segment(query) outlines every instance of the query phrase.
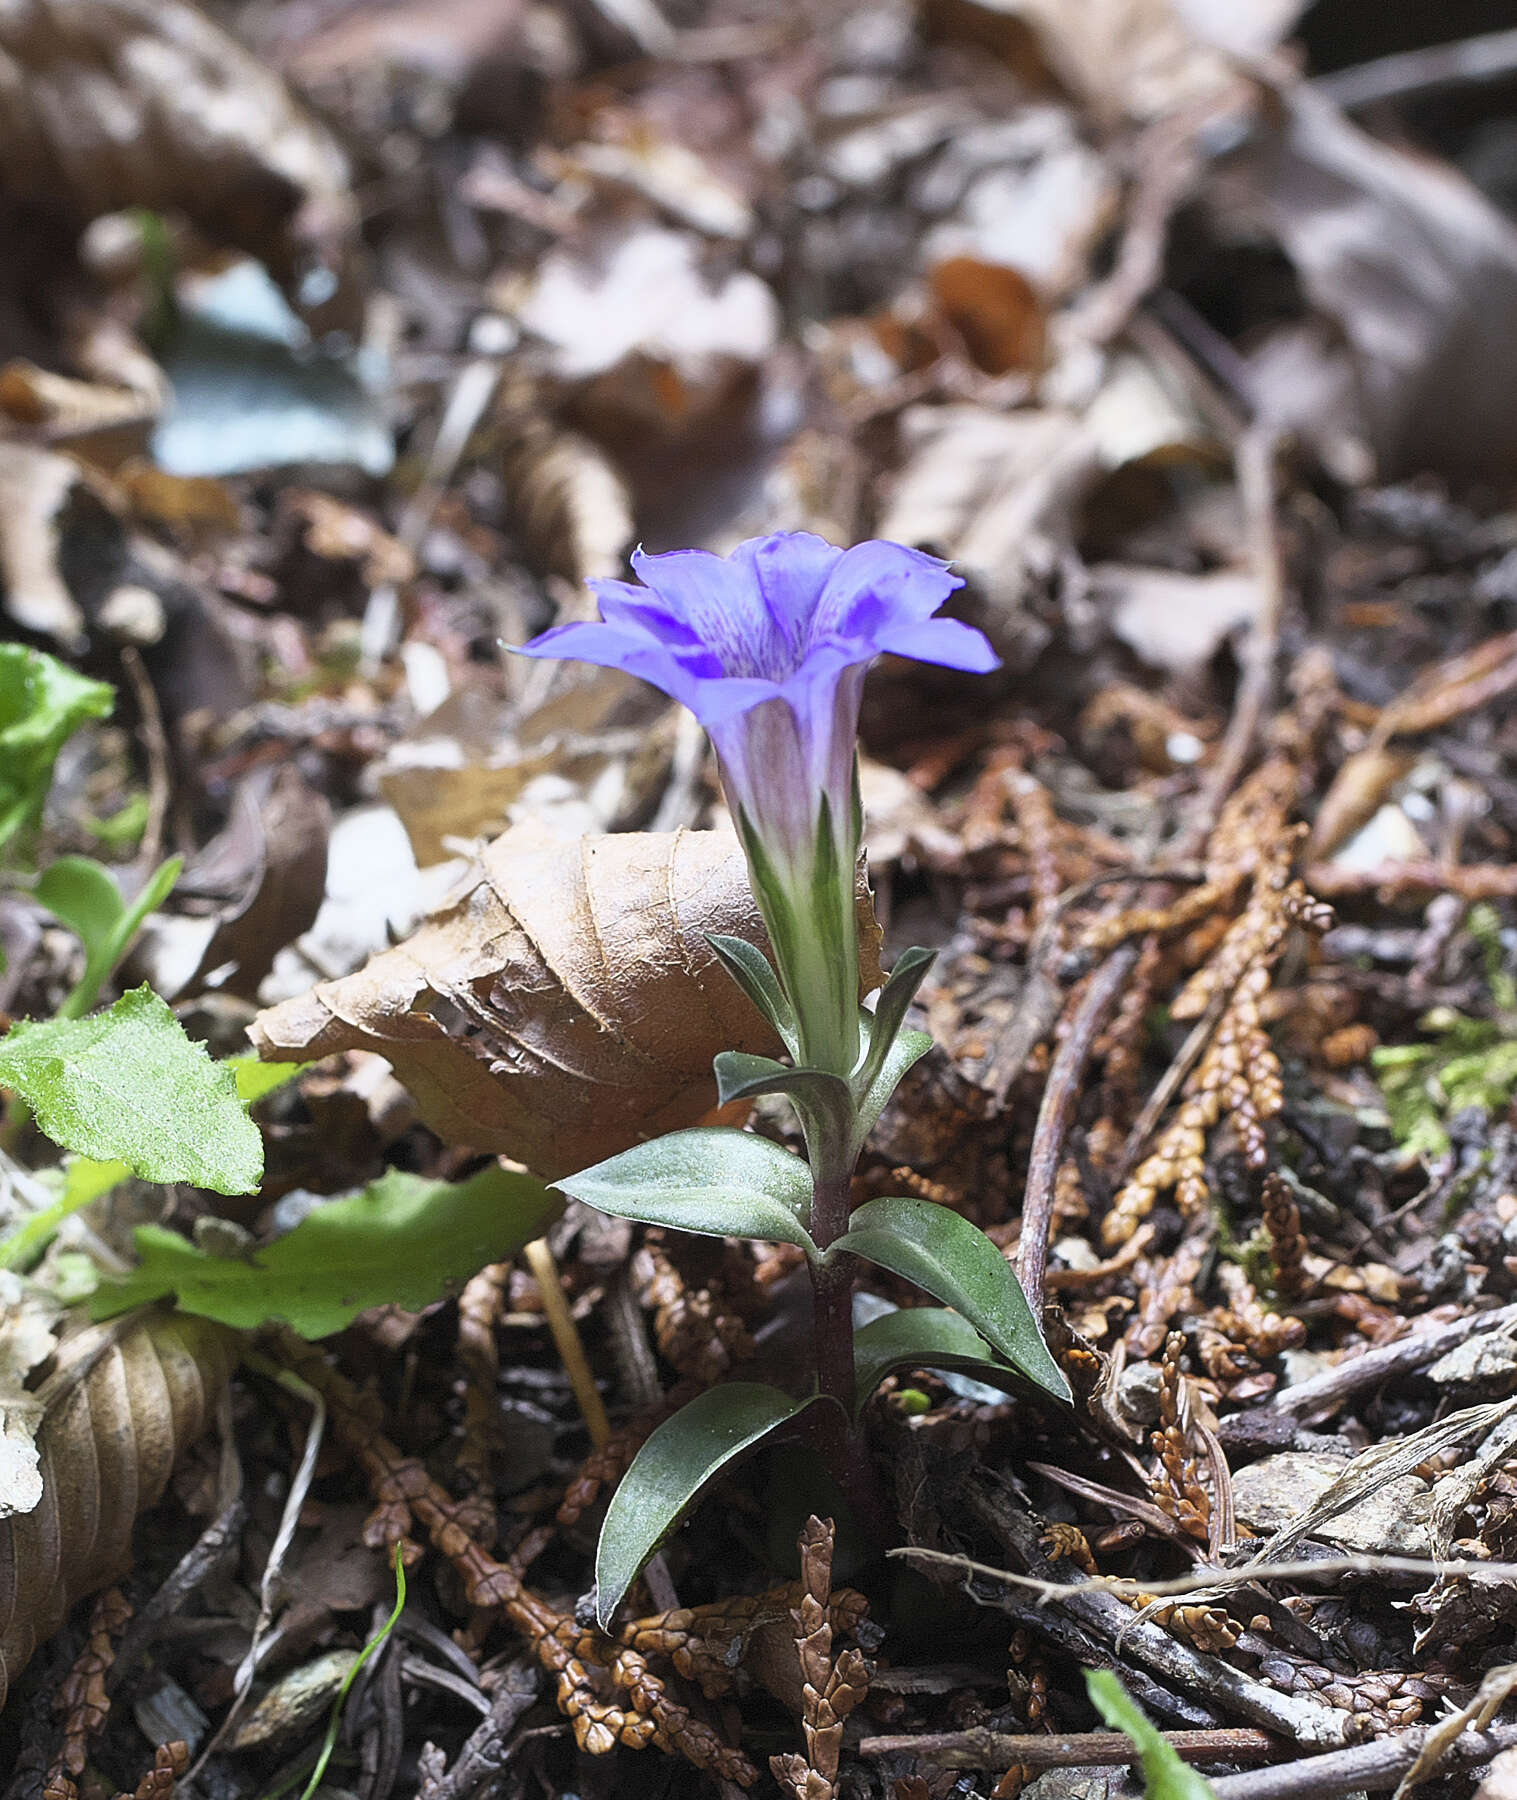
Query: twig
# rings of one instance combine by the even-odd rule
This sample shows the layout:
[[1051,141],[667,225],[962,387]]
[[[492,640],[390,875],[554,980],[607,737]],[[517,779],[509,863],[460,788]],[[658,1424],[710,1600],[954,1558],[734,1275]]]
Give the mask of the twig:
[[[1313,1748],[1336,1748],[1349,1741],[1359,1729],[1353,1717],[1318,1701],[1285,1694],[1214,1656],[1194,1649],[1154,1623],[1136,1620],[1127,1603],[1110,1592],[1089,1592],[1082,1581],[1061,1588],[1054,1582],[1047,1598],[1089,1630],[1184,1693],[1198,1696],[1261,1727]],[[1041,1548],[1037,1521],[982,1474],[956,1489],[956,1501],[978,1519],[1030,1569],[1037,1569],[1046,1581],[1053,1570]]]
[[889,1556],[933,1563],[1037,1593],[1045,1599],[1058,1600],[1089,1593],[1109,1594],[1128,1599],[1143,1597],[1181,1597],[1216,1592],[1262,1580],[1323,1578],[1340,1574],[1405,1574],[1422,1581],[1453,1577],[1502,1583],[1517,1580],[1517,1564],[1480,1559],[1440,1559],[1381,1554],[1327,1556],[1297,1561],[1252,1561],[1232,1570],[1208,1565],[1187,1576],[1161,1580],[1098,1576],[1062,1581],[1000,1569],[960,1555],[912,1545],[890,1549]]
[[1354,1394],[1427,1365],[1474,1335],[1517,1327],[1517,1303],[1472,1315],[1367,1351],[1280,1392],[1266,1404],[1267,1411],[1300,1420],[1325,1416]]
[[[905,1754],[943,1768],[1002,1769],[1018,1764],[1033,1771],[1061,1768],[1118,1767],[1137,1762],[1138,1754],[1131,1739],[1121,1732],[1094,1732],[1071,1734],[1008,1734],[982,1728],[954,1732],[888,1735],[864,1738],[858,1752],[870,1760]],[[1163,1732],[1164,1739],[1189,1763],[1269,1761],[1289,1747],[1278,1736],[1250,1727]]]
[[[1213,1779],[1214,1800],[1331,1800],[1360,1791],[1381,1791],[1393,1787],[1417,1757],[1427,1732],[1419,1728],[1404,1734],[1317,1757],[1308,1757],[1275,1768]],[[1450,1760],[1466,1766],[1483,1762],[1517,1743],[1517,1726],[1506,1725],[1464,1739],[1452,1750]]]
[[154,686],[137,648],[129,644],[121,647],[120,658],[139,710],[139,732],[148,763],[149,782],[147,815],[137,859],[145,881],[162,861],[165,822],[172,792],[171,762],[162,712]]
[[1042,1316],[1049,1232],[1053,1213],[1056,1180],[1085,1072],[1096,1039],[1140,955],[1140,945],[1131,942],[1114,951],[1089,982],[1066,1037],[1059,1047],[1043,1089],[1031,1152],[1023,1208],[1018,1260],[1018,1277],[1035,1319]]
[[1347,112],[1393,100],[1421,97],[1446,87],[1502,80],[1517,70],[1517,29],[1508,29],[1383,57],[1314,79],[1309,86]]
[[1183,860],[1199,853],[1243,770],[1272,697],[1284,606],[1284,576],[1274,516],[1276,503],[1274,465],[1278,441],[1273,429],[1252,426],[1241,434],[1235,451],[1235,468],[1249,560],[1260,590],[1258,608],[1244,653],[1244,665],[1226,734],[1204,781],[1189,820],[1169,850],[1170,857]]
[[604,1447],[611,1435],[610,1424],[570,1308],[564,1294],[556,1261],[546,1239],[536,1239],[525,1247],[524,1256],[538,1287],[551,1333],[570,1380],[593,1445],[598,1449]]
[[511,1758],[516,1725],[537,1699],[537,1679],[535,1671],[524,1662],[507,1669],[502,1685],[495,1693],[489,1713],[464,1743],[453,1765],[427,1793],[427,1800],[469,1800],[478,1790],[498,1777]]
[[310,1406],[312,1415],[301,1459],[291,1482],[273,1544],[270,1549],[260,1585],[259,1612],[247,1650],[233,1677],[233,1702],[185,1779],[192,1782],[221,1742],[226,1739],[239,1720],[246,1705],[272,1618],[284,1563],[312,1482],[325,1431],[327,1408],[323,1394],[289,1370],[282,1369],[255,1354],[246,1353],[243,1362]]

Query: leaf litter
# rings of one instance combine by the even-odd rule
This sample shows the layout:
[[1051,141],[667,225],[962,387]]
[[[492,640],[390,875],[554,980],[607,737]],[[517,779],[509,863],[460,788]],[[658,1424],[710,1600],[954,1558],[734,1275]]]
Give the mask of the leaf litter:
[[[368,1800],[743,1786],[896,1799],[1138,1792],[1128,1745],[1102,1726],[1080,1671],[1114,1668],[1156,1792],[1192,1792],[1163,1743],[1226,1794],[1497,1793],[1510,1773],[1511,1582],[1517,1539],[1508,1309],[1517,1283],[1513,832],[1512,218],[1509,71],[1439,87],[1435,20],[1416,44],[1350,5],[928,0],[877,5],[167,6],[22,4],[0,28],[0,205],[15,254],[0,281],[0,582],[18,694],[39,644],[80,671],[27,738],[0,716],[7,1013],[45,1022],[82,978],[85,948],[32,894],[43,859],[99,858],[130,900],[167,853],[187,862],[105,1001],[149,979],[211,1053],[308,1061],[221,1150],[186,1111],[147,1122],[139,1162],[0,1275],[0,1637],[9,1800],[84,1790],[247,1798],[310,1779],[334,1686],[368,1644],[324,1778]],[[879,1573],[783,1457],[737,1476],[673,1541],[607,1633],[592,1624],[592,1530],[637,1446],[714,1379],[782,1380],[794,1246],[665,1236],[571,1207],[473,1229],[458,1192],[518,1191],[714,1113],[713,1052],[776,1047],[704,948],[705,931],[758,932],[703,742],[619,673],[515,663],[501,649],[586,612],[585,576],[619,575],[631,546],[729,545],[771,528],[895,538],[952,558],[1007,670],[977,687],[917,669],[877,669],[866,702],[864,788],[883,961],[914,941],[940,953],[919,1003],[937,1041],[888,1109],[855,1196],[943,1199],[989,1230],[1035,1290],[1075,1409],[902,1365],[869,1413],[914,1587]],[[279,402],[243,437],[263,349],[186,361],[184,331],[231,273],[242,296],[281,294]],[[87,1153],[89,1053],[46,1061],[34,1022],[0,1039],[0,1068]],[[183,1305],[125,1317],[85,1380],[87,1418],[55,1399],[80,1296],[115,1281]],[[61,1185],[26,1122],[0,1145],[6,1230],[47,1218]],[[280,1731],[186,1767],[169,1740],[226,1723],[244,1664]],[[331,1438],[271,1570],[307,1417],[266,1374],[281,1366],[324,1396]],[[364,1262],[373,1205],[421,1235],[403,1283]],[[279,1317],[323,1343],[201,1332],[194,1308],[248,1327]],[[538,1283],[553,1280],[583,1345],[571,1380]],[[1377,111],[1335,97],[1359,63],[1400,84]],[[156,818],[140,857],[90,822]],[[239,1353],[221,1448],[200,1428]],[[910,1293],[875,1269],[867,1301],[887,1321]],[[385,1636],[393,1556],[409,1566],[406,1607]]]

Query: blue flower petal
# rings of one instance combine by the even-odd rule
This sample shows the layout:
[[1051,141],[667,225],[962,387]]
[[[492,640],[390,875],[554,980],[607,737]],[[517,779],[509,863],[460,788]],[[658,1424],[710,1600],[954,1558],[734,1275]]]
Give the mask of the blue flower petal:
[[893,625],[928,620],[963,581],[939,558],[884,540],[870,540],[850,548],[835,565],[819,600],[812,626],[812,641],[828,638],[878,643],[879,635]]
[[1001,661],[984,635],[973,627],[952,619],[933,618],[924,621],[891,626],[879,634],[877,641],[881,650],[899,656],[973,673],[987,673],[1001,667]]

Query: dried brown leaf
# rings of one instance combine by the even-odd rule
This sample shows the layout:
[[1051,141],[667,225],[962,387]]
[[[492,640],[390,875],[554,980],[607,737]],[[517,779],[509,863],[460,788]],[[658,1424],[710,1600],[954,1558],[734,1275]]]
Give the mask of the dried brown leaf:
[[79,224],[131,206],[187,216],[214,238],[254,253],[290,288],[318,261],[339,274],[355,240],[356,217],[345,156],[327,131],[295,103],[282,81],[186,0],[13,0],[0,13],[0,198],[39,203]]
[[[310,1058],[359,1047],[386,1056],[415,1097],[424,1118],[444,1139],[516,1158],[550,1178],[584,1166],[653,1134],[696,1123],[715,1103],[710,1060],[720,1049],[775,1050],[773,1033],[719,967],[704,934],[723,932],[763,941],[737,841],[726,833],[621,834],[564,841],[521,825],[489,845],[450,899],[407,941],[371,960],[362,971],[262,1013],[249,1030],[260,1055],[270,1059]],[[870,929],[868,963],[876,961],[877,933]]]
[[74,1601],[108,1583],[130,1566],[132,1529],[137,1516],[161,1497],[176,1459],[202,1432],[233,1365],[235,1337],[216,1324],[187,1315],[153,1313],[136,1321],[88,1330],[68,1341],[58,1353],[57,1368],[37,1394],[46,1411],[38,1436],[44,1492],[40,1504],[27,1514],[0,1521],[0,1703],[38,1644],[58,1629]]

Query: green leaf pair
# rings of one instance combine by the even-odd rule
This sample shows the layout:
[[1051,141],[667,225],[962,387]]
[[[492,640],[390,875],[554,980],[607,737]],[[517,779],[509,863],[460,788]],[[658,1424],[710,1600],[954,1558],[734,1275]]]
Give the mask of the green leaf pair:
[[[902,1030],[906,1011],[934,959],[934,952],[915,948],[901,953],[873,1011],[860,1009],[860,1028],[866,1050],[851,1080],[821,1069],[788,1065],[761,1055],[726,1051],[714,1059],[720,1103],[774,1093],[788,1094],[807,1123],[814,1121],[851,1159],[856,1157],[903,1076],[932,1046],[930,1033]],[[794,1012],[769,961],[760,950],[740,938],[712,934],[707,941],[752,1002],[769,1019],[794,1058],[798,1053],[798,1035]]]
[[[613,1216],[705,1235],[742,1237],[798,1244],[815,1264],[849,1253],[906,1278],[962,1315],[981,1346],[981,1360],[993,1365],[996,1356],[1060,1399],[1069,1399],[1068,1386],[1048,1351],[1007,1260],[985,1235],[952,1209],[908,1196],[868,1201],[853,1214],[848,1232],[824,1253],[807,1230],[813,1178],[805,1162],[770,1141],[732,1128],[699,1127],[649,1142],[556,1184],[564,1193]],[[961,1337],[952,1352],[958,1359],[975,1354]],[[858,1391],[860,1407],[877,1381]]]

